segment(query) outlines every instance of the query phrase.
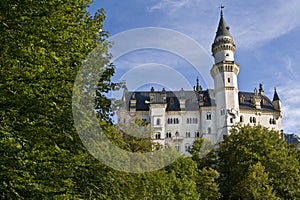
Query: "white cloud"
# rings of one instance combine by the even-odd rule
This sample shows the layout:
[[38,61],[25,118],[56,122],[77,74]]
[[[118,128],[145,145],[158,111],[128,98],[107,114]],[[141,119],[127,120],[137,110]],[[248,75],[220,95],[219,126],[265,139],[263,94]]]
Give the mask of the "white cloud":
[[172,13],[185,6],[188,4],[189,0],[160,0],[160,1],[151,7],[150,6],[149,11],[159,10],[163,10],[166,9],[171,13]]
[[[225,19],[232,28],[232,33],[237,42],[239,47],[250,48],[255,48],[273,39],[281,36],[289,32],[300,25],[300,19],[298,15],[300,8],[300,0],[275,0],[263,3],[259,0],[254,0],[252,1],[227,1],[225,11]],[[157,10],[163,10],[166,15],[163,15],[161,21],[161,25],[181,31],[195,37],[196,40],[206,44],[206,46],[212,42],[213,36],[207,37],[207,33],[212,33],[211,30],[216,30],[218,16],[213,16],[219,12],[218,8],[222,2],[215,1],[213,2],[201,0],[161,0],[153,5],[149,10],[154,13]]]
[[289,81],[284,84],[283,84],[278,88],[278,92],[282,102],[283,108],[283,128],[286,133],[295,133],[299,135],[300,135],[300,122],[299,124],[300,118],[300,88],[299,81],[294,79]]

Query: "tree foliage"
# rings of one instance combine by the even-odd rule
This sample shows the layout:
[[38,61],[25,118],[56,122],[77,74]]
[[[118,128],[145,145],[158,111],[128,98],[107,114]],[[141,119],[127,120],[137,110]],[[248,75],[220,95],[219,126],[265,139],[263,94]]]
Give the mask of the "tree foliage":
[[[40,1],[24,0],[11,1],[3,0],[0,4],[0,36],[1,42],[0,47],[1,51],[0,68],[0,135],[0,150],[2,154],[0,161],[1,166],[0,178],[2,182],[0,189],[0,196],[9,199],[44,199],[57,197],[74,198],[82,196],[79,179],[82,173],[88,173],[91,158],[84,149],[73,126],[71,101],[73,84],[78,68],[89,52],[99,44],[103,46],[103,63],[110,65],[107,55],[107,44],[104,43],[105,33],[99,31],[102,27],[102,23],[105,17],[102,9],[92,17],[85,11],[91,2],[83,0],[69,0],[65,1],[55,0]],[[109,87],[110,76],[114,73],[111,65],[100,84],[99,90],[105,92],[103,88]],[[110,110],[103,97],[100,101],[104,114]]]
[[284,199],[299,199],[300,179],[299,162],[295,154],[287,145],[278,132],[259,126],[252,127],[250,126],[238,127],[232,129],[232,130],[230,135],[224,139],[224,142],[220,144],[220,148],[218,150],[215,158],[217,161],[217,171],[222,175],[219,180],[220,184],[220,188],[225,199],[229,199],[230,195],[233,191],[235,186],[242,182],[250,174],[247,174],[250,166],[255,166],[259,161],[264,168],[269,178],[272,182],[271,185],[276,193],[277,196]]

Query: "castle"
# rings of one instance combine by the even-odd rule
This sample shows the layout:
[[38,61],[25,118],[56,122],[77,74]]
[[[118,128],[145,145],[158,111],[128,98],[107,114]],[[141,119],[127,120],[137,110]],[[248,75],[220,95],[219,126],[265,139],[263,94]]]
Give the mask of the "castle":
[[214,41],[212,45],[212,54],[214,58],[214,63],[210,72],[214,82],[214,89],[203,90],[197,77],[196,83],[193,90],[187,91],[182,89],[178,91],[157,91],[152,87],[150,91],[124,91],[123,98],[124,106],[119,109],[118,114],[118,123],[126,123],[137,116],[144,121],[150,123],[151,127],[154,131],[153,140],[163,145],[173,145],[179,151],[187,155],[194,141],[198,138],[209,138],[213,143],[217,143],[223,140],[223,136],[229,134],[232,126],[238,123],[244,125],[248,124],[253,125],[260,125],[281,131],[282,110],[280,99],[275,88],[273,99],[271,101],[264,93],[264,89],[262,84],[252,92],[247,92],[239,91],[238,86],[238,75],[240,68],[235,59],[235,54],[236,46],[232,36],[223,16],[222,9],[219,23]]

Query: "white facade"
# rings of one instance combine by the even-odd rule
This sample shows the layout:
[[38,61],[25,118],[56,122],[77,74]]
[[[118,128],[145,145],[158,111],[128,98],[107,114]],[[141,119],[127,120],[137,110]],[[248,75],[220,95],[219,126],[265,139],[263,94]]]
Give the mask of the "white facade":
[[230,133],[230,128],[237,123],[255,125],[260,125],[281,131],[281,121],[282,117],[280,100],[276,91],[274,93],[273,101],[264,95],[263,86],[259,84],[259,90],[255,89],[254,92],[240,92],[238,88],[238,75],[240,68],[234,59],[235,49],[235,43],[223,18],[222,12],[216,36],[212,46],[212,52],[215,59],[215,63],[211,69],[211,74],[214,81],[214,89],[208,89],[204,91],[198,83],[198,78],[194,90],[188,91],[154,91],[153,87],[150,91],[138,92],[124,92],[123,101],[125,105],[118,111],[118,123],[126,123],[131,119],[138,116],[143,120],[149,122],[154,131],[153,140],[163,145],[173,145],[179,151],[187,155],[196,138],[209,138],[213,143],[217,143],[223,140],[223,136]]

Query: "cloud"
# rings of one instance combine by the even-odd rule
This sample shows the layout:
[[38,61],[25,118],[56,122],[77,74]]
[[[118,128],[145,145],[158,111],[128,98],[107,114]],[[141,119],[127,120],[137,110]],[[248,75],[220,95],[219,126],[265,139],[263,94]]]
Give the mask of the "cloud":
[[[300,9],[300,0],[289,0],[288,2],[284,0],[273,0],[271,3],[267,2],[263,3],[259,0],[254,0],[252,1],[227,1],[225,9],[225,19],[232,28],[232,33],[240,48],[255,48],[288,33],[300,25],[300,18],[297,17]],[[214,2],[199,0],[161,0],[150,7],[149,12],[162,11],[167,14],[161,16],[161,25],[170,28],[181,31],[192,36],[197,40],[203,42],[206,46],[212,42],[212,37],[211,33],[208,38],[206,34],[215,32],[219,16],[212,13],[218,13],[221,2],[215,1]]]
[[278,88],[278,92],[280,96],[282,102],[283,108],[283,123],[282,123],[284,131],[287,133],[295,133],[299,135],[300,135],[300,125],[299,121],[300,117],[300,88],[299,81],[295,79],[293,79],[283,84]]
[[170,13],[172,13],[185,6],[189,3],[189,0],[162,0],[157,3],[149,8],[150,13],[151,12],[157,10],[165,10],[165,9],[169,10]]

